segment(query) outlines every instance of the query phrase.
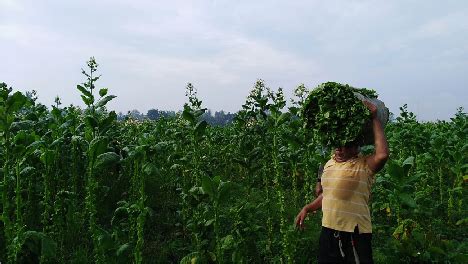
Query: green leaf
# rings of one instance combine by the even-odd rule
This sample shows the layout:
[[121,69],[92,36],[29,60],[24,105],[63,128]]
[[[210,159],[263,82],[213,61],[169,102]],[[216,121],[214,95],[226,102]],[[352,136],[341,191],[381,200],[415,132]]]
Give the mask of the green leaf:
[[211,260],[211,262],[216,262],[217,259],[215,254],[214,253],[209,251],[208,254]]
[[288,112],[284,112],[286,113],[282,113],[279,117],[276,123],[277,123],[277,126],[279,126],[286,122],[290,117],[291,114]]
[[194,135],[195,133],[195,138],[199,139],[203,136],[208,125],[208,124],[205,120],[198,122],[196,126],[195,125]]
[[407,175],[410,169],[410,168],[414,166],[414,162],[415,158],[412,156],[408,157],[403,163],[402,166],[404,170],[404,174]]
[[98,239],[100,248],[107,250],[114,248],[114,241],[111,236],[109,232],[102,228],[98,227],[97,229],[98,233]]
[[115,111],[111,111],[106,118],[101,121],[99,125],[99,129],[100,133],[104,133],[113,125],[117,118]]
[[28,166],[21,170],[20,174],[23,178],[24,177],[29,175],[36,170],[34,167]]
[[192,252],[183,257],[179,263],[180,264],[196,264],[199,258],[199,252]]
[[145,163],[143,166],[143,172],[144,174],[149,176],[151,175],[155,175],[158,171],[158,169],[155,164],[151,163]]
[[390,176],[396,180],[400,182],[402,181],[405,176],[405,173],[403,168],[396,163],[392,161],[391,160],[388,164],[387,171]]
[[229,182],[221,182],[219,188],[218,204],[223,204],[229,201],[229,199],[237,186],[237,185],[233,183],[228,181]]
[[104,106],[110,101],[115,98],[117,97],[113,95],[109,95],[107,96],[106,96],[101,99],[97,102],[95,106],[96,106],[96,108],[102,107]]
[[95,161],[97,156],[104,153],[107,149],[108,141],[107,137],[104,137],[100,136],[95,138],[90,142],[89,149],[89,156],[90,160],[94,162]]
[[235,247],[235,240],[233,236],[231,235],[227,235],[221,239],[222,243],[222,249],[226,250]]
[[81,95],[81,97],[86,106],[89,106],[93,104],[94,102],[94,98],[92,97],[86,97],[85,95]]
[[94,129],[98,127],[98,121],[95,117],[91,115],[87,115],[85,118],[85,122],[88,127],[92,129]]
[[182,117],[186,120],[190,122],[192,125],[195,121],[195,117],[192,112],[191,114],[191,109],[188,107],[184,107],[184,109],[182,113]]
[[104,96],[108,93],[108,89],[107,88],[103,88],[99,90],[99,94],[102,98]]
[[216,219],[210,219],[206,221],[205,222],[205,226],[209,226],[213,224],[215,220]]
[[20,92],[18,91],[13,94],[14,95],[9,96],[5,103],[5,107],[6,107],[5,111],[7,114],[11,114],[17,111],[25,105],[27,104],[28,98]]
[[57,245],[52,239],[45,235],[42,238],[42,244],[41,251],[41,255],[47,258],[52,258],[56,256],[57,249]]
[[215,187],[213,181],[207,176],[203,176],[202,181],[202,188],[203,192],[214,198],[215,191]]
[[465,219],[462,219],[456,222],[456,225],[467,225],[468,223],[468,218],[463,218]]
[[120,161],[120,156],[114,152],[105,152],[107,153],[100,154],[97,158],[95,163],[95,167],[96,169],[100,169],[104,168],[109,167],[116,164]]
[[22,130],[28,130],[34,127],[34,122],[29,120],[24,120],[26,121],[21,121],[13,122],[10,126],[10,131],[14,132]]
[[431,246],[428,250],[430,252],[434,254],[436,254],[445,255],[445,251],[444,250],[440,248],[435,246]]
[[77,85],[77,88],[82,94],[83,95],[86,97],[91,98],[93,97],[91,92],[89,91],[84,87],[80,85]]
[[125,255],[129,254],[131,247],[132,246],[128,243],[124,243],[126,244],[121,245],[116,252],[116,256],[119,257],[123,255],[124,253]]
[[48,167],[52,165],[54,158],[54,152],[50,150],[46,150],[41,154],[40,159],[44,164],[44,165]]
[[414,200],[409,194],[403,193],[399,193],[398,196],[402,203],[412,208],[418,207]]
[[14,141],[15,145],[17,145],[28,146],[34,142],[35,142],[35,136],[28,131],[22,130],[14,137]]

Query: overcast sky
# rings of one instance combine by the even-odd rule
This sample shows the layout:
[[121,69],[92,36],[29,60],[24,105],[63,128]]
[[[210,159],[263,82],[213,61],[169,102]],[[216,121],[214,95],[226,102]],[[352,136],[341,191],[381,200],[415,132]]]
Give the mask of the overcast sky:
[[290,1],[254,0],[246,1],[174,1],[99,0],[61,1],[42,1],[0,0],[0,80],[20,91],[37,90],[40,102],[50,106],[57,94],[64,105],[82,105],[75,85],[84,81],[81,70],[91,55],[96,57],[102,76],[96,86],[109,88],[110,93],[118,96],[108,107],[115,110],[125,112],[136,108],[143,113],[152,108],[167,110],[180,110],[185,101],[185,85],[190,81],[196,88],[205,108],[235,112],[240,109],[256,80],[260,78],[272,89],[282,87],[289,98],[293,89],[303,82],[310,89],[325,81],[335,81],[375,89],[392,112],[399,114],[398,108],[405,104],[422,120],[448,119],[453,116],[459,106],[468,109],[468,0],[442,1],[415,0],[371,1],[364,0]]

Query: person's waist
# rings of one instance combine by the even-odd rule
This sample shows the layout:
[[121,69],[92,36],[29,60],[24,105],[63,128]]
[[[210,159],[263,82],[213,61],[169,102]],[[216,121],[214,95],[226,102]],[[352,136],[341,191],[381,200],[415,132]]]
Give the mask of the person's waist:
[[349,232],[345,231],[337,230],[323,226],[322,227],[323,230],[327,233],[334,233],[338,232],[344,234],[359,234],[359,229],[357,225],[356,225],[353,232]]

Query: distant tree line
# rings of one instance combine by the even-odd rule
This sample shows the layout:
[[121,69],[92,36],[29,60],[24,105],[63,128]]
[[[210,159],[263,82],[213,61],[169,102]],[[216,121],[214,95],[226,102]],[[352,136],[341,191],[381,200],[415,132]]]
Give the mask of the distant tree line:
[[[123,120],[126,118],[130,118],[138,120],[157,120],[161,118],[172,118],[176,116],[179,112],[154,109],[148,110],[146,114],[142,113],[135,109],[134,110],[128,111],[126,115],[121,112],[118,115],[118,119]],[[201,119],[204,120],[211,125],[223,126],[231,123],[235,116],[235,114],[228,112],[224,112],[223,110],[219,111],[215,111],[214,114],[211,110],[207,110],[202,116]]]

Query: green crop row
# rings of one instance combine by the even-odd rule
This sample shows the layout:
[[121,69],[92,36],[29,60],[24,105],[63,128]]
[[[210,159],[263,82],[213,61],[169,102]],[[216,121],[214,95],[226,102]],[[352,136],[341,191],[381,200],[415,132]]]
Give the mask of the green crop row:
[[[298,86],[289,108],[282,90],[272,90],[261,80],[257,81],[233,123],[225,126],[211,126],[200,118],[206,110],[192,85],[187,85],[187,101],[183,110],[174,117],[164,117],[155,121],[117,120],[115,112],[105,109],[109,100],[119,100],[106,89],[97,87],[97,64],[93,58],[88,63],[84,83],[77,86],[86,108],[82,109],[72,106],[63,107],[58,99],[50,109],[37,102],[36,94],[15,92],[4,83],[0,88],[0,159],[2,166],[0,177],[0,262],[6,263],[315,263],[321,222],[319,214],[309,216],[305,232],[294,228],[294,218],[302,206],[313,199],[318,167],[330,157],[330,150],[323,147],[304,125],[301,116],[309,91],[304,85]],[[468,116],[461,108],[450,121],[421,122],[403,105],[400,114],[387,125],[386,129],[391,155],[385,169],[376,176],[371,202],[375,263],[443,262],[460,264],[468,260],[467,207],[468,155]],[[361,150],[367,154],[373,150],[368,146]]]

